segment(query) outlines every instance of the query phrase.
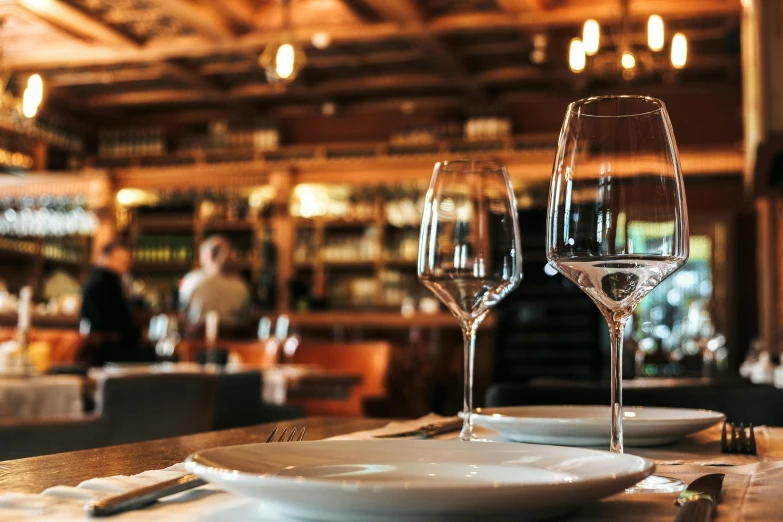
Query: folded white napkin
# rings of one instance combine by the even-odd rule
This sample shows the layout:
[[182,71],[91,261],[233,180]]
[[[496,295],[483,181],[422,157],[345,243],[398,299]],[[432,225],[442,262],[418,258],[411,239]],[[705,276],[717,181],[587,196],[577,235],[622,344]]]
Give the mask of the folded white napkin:
[[[31,522],[81,522],[92,520],[85,514],[84,507],[90,502],[145,486],[179,477],[187,474],[183,464],[178,464],[162,470],[147,471],[134,476],[117,476],[91,479],[83,482],[76,487],[58,486],[47,489],[39,495],[14,493],[0,494],[0,521]],[[283,522],[279,515],[269,512],[260,503],[221,490],[210,484],[195,489],[168,497],[149,507],[116,515],[111,519],[123,522],[150,522],[154,521],[177,522]],[[419,419],[402,422],[393,422],[378,429],[337,436],[329,440],[368,440],[374,435],[395,433],[410,430],[446,419],[437,415],[428,415]]]

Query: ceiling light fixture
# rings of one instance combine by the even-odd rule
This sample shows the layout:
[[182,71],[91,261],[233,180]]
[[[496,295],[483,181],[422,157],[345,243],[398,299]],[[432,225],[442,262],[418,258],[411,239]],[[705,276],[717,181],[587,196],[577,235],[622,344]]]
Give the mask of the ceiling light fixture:
[[671,63],[673,67],[680,69],[684,67],[687,61],[687,57],[688,49],[687,40],[684,34],[680,33],[676,33],[672,38],[671,51]]
[[586,56],[593,56],[598,52],[600,45],[600,27],[597,21],[593,19],[589,19],[584,23],[582,40]]
[[581,72],[584,70],[586,63],[586,55],[583,42],[577,38],[571,40],[569,51],[569,65],[572,72],[577,73]]
[[281,41],[269,44],[259,58],[259,64],[266,71],[267,80],[271,83],[281,82],[286,83],[292,82],[304,66],[306,61],[306,55],[303,48],[297,43],[290,31],[290,0],[281,0],[284,20],[284,36]]
[[648,46],[651,51],[657,52],[663,50],[665,36],[664,35],[664,24],[663,20],[659,15],[654,14],[649,17],[647,27],[647,36]]
[[[601,26],[597,20],[589,19],[584,22],[582,29],[582,39],[576,38],[571,41],[568,53],[568,60],[571,71],[578,74],[588,67],[592,76],[607,77],[618,75],[627,81],[642,75],[648,77],[665,68],[680,69],[686,66],[688,51],[687,39],[683,33],[676,33],[671,41],[670,60],[666,62],[664,55],[659,54],[665,47],[666,38],[664,20],[657,14],[650,15],[647,21],[647,45],[643,47],[637,44],[637,40],[631,32],[630,4],[631,0],[619,0],[620,16],[619,28],[612,27],[606,34],[610,42],[604,46],[607,50],[601,52]],[[665,74],[666,79],[673,76]]]

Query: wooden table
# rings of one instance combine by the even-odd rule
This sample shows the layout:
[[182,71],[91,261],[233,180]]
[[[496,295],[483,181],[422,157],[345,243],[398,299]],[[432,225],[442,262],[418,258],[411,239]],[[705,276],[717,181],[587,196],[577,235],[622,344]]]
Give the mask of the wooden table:
[[[55,485],[69,485],[74,486],[83,481],[98,476],[131,475],[152,469],[160,469],[183,461],[188,455],[206,448],[247,443],[265,440],[276,424],[258,426],[193,435],[140,443],[0,462],[0,491],[36,493]],[[307,428],[306,440],[316,440],[348,432],[370,429],[384,425],[389,420],[332,418],[310,418],[291,422],[287,425]]]
[[[735,522],[743,520],[783,521],[783,512],[780,508],[779,495],[783,487],[783,429],[771,429],[764,437],[764,454],[757,457],[720,455],[718,430],[714,428],[692,436],[676,445],[659,448],[629,448],[629,452],[655,459],[660,465],[658,469],[660,474],[673,476],[689,482],[706,473],[725,472],[724,494],[714,522]],[[199,450],[212,447],[261,441],[271,432],[273,424],[255,427],[187,436],[149,442],[11,461],[0,462],[0,492],[23,492],[36,494],[49,487],[60,485],[74,486],[86,479],[116,475],[130,475],[179,463],[188,455]],[[588,504],[565,519],[571,522],[617,522],[631,520],[650,522],[671,522],[675,518],[674,494],[660,495],[625,495],[621,493],[596,503]],[[307,426],[308,440],[317,439],[382,426],[386,420],[333,418],[310,418],[289,422],[288,426]],[[732,466],[717,466],[704,463],[731,460]],[[677,459],[683,459],[680,464],[674,464]]]

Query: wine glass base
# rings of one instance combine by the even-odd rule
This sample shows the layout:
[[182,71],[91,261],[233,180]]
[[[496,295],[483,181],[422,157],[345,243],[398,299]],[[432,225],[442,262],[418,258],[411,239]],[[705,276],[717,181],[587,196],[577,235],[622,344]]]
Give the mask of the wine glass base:
[[671,493],[675,493],[683,491],[687,485],[681,480],[673,478],[656,475],[652,475],[635,485],[625,490],[627,494]]

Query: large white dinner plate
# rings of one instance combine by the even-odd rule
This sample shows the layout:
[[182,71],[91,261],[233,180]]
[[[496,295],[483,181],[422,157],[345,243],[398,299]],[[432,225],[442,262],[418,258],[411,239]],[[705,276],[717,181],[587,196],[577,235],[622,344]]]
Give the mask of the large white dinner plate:
[[643,458],[594,450],[509,443],[409,440],[376,440],[372,441],[324,441],[245,445],[200,451],[186,460],[186,468],[229,491],[263,501],[258,510],[271,511],[289,519],[337,522],[460,521],[487,520],[517,522],[544,518],[565,513],[583,504],[621,491],[653,473],[654,464]]
[[[476,425],[496,431],[503,438],[510,441],[575,446],[608,446],[610,437],[610,419],[611,411],[609,406],[520,406],[516,407],[485,408],[477,409],[473,419]],[[624,443],[629,446],[651,446],[672,443],[687,435],[707,428],[725,420],[723,413],[706,410],[624,406],[623,429]]]

